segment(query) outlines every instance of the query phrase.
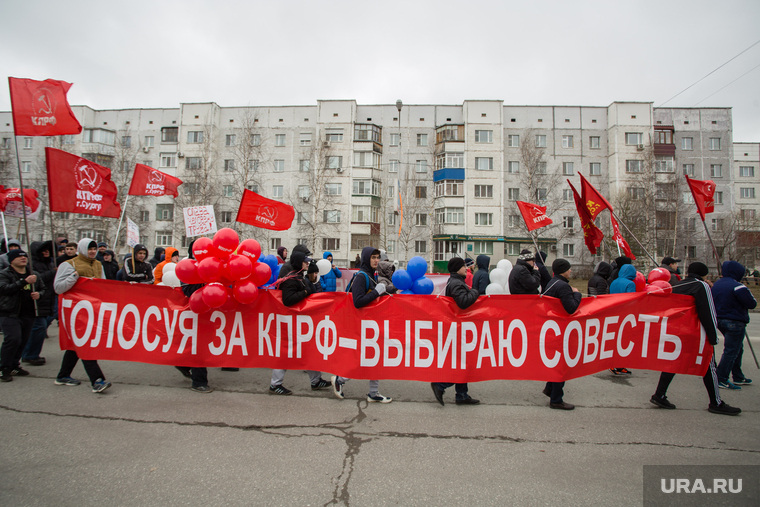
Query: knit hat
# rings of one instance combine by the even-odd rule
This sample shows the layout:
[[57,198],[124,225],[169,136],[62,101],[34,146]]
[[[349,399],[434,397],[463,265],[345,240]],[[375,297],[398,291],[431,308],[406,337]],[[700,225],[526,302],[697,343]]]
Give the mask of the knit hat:
[[15,250],[11,250],[7,253],[7,257],[9,262],[10,263],[18,257],[25,257],[29,258],[26,252],[20,249],[13,249]]
[[98,242],[97,245],[98,248],[103,247],[108,247],[107,243],[103,242]]
[[455,273],[459,271],[464,265],[465,267],[465,262],[462,258],[458,257],[452,257],[448,263],[448,271],[451,273]]
[[632,264],[632,259],[626,256],[620,256],[614,260],[614,264],[618,269],[623,265],[628,264]]
[[564,259],[556,259],[552,265],[552,270],[555,276],[564,273],[569,270],[571,266],[570,262]]
[[525,249],[521,251],[519,257],[518,255],[518,260],[528,261],[535,260],[535,258],[534,253],[529,250]]
[[704,263],[700,262],[693,262],[688,266],[687,273],[696,275],[702,277],[706,276],[709,272],[708,267]]
[[470,259],[469,257],[465,259],[465,265],[468,267],[474,266],[475,262],[471,257]]
[[309,265],[308,268],[307,273],[309,274],[314,273],[318,273],[319,271],[319,269],[316,262],[312,260]]

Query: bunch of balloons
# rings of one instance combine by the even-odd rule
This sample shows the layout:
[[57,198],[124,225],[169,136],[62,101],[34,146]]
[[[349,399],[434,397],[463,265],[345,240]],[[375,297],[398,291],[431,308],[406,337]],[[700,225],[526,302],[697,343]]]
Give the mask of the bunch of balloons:
[[512,262],[506,259],[502,259],[497,263],[497,267],[489,273],[489,279],[491,283],[486,288],[486,295],[510,294],[508,282],[510,273],[511,273],[513,267]]
[[425,277],[428,266],[424,258],[419,256],[415,256],[408,261],[406,269],[399,269],[394,272],[391,279],[393,284],[398,290],[397,294],[410,294],[427,295],[432,294],[434,287],[433,281]]
[[175,265],[170,263],[164,269],[164,284],[169,285],[166,281],[167,267],[171,265],[170,274],[176,276],[178,280],[190,284],[205,284],[203,288],[194,292],[190,298],[190,309],[199,314],[217,308],[226,311],[233,310],[239,304],[252,304],[258,296],[258,288],[272,282],[276,277],[274,270],[266,258],[272,257],[276,266],[277,260],[272,255],[259,259],[261,252],[260,244],[255,239],[249,239],[239,242],[238,234],[230,228],[223,228],[218,231],[213,238],[203,237],[196,240],[193,245],[193,254],[196,259],[184,259]]
[[646,293],[672,293],[672,287],[670,283],[671,276],[669,271],[664,268],[656,268],[648,273],[648,284],[646,287]]

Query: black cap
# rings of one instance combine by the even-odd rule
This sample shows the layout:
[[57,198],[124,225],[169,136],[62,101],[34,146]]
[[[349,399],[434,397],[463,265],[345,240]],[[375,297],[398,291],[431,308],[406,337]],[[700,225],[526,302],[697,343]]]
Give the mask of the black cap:
[[452,257],[448,263],[448,270],[450,273],[454,273],[458,272],[461,268],[465,266],[465,262],[462,258],[458,257]]
[[688,266],[687,273],[696,275],[702,277],[707,276],[709,272],[708,266],[701,262],[693,262]]
[[106,247],[107,249],[107,243],[103,242],[98,242],[97,245],[98,248],[102,247]]
[[307,270],[307,273],[311,274],[312,273],[318,273],[319,271],[316,261],[312,260],[311,260]]
[[555,275],[559,275],[568,271],[571,267],[570,262],[564,259],[556,259],[552,264],[552,270]]
[[29,258],[26,252],[20,249],[13,249],[15,250],[11,250],[7,253],[7,257],[9,262],[10,263],[18,257],[25,257]]
[[675,263],[680,263],[682,259],[676,259],[672,257],[664,257],[662,260],[661,264],[665,265],[669,265]]

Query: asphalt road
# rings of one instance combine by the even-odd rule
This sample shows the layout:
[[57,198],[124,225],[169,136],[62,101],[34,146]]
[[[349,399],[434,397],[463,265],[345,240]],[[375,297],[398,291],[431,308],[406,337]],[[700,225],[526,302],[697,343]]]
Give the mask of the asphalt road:
[[[381,381],[381,393],[395,397],[390,405],[366,403],[367,381],[354,380],[346,386],[347,399],[339,402],[330,391],[312,392],[304,372],[289,371],[284,383],[295,392],[289,397],[268,395],[269,370],[208,371],[213,394],[190,392],[189,382],[171,367],[119,362],[100,363],[114,386],[102,396],[91,392],[86,382],[76,387],[53,385],[61,359],[55,323],[43,350],[47,365],[29,368],[31,375],[0,385],[0,505],[253,505],[551,505],[642,505],[643,464],[760,465],[760,376],[745,346],[744,370],[758,384],[722,394],[727,402],[744,410],[737,418],[707,413],[708,398],[700,378],[678,375],[667,394],[678,410],[660,410],[648,402],[657,382],[658,372],[638,371],[623,379],[606,372],[567,382],[565,400],[578,406],[571,412],[550,410],[540,382],[499,381],[471,384],[469,393],[482,400],[481,406],[455,406],[451,388],[444,408],[435,403],[428,383]],[[760,318],[753,314],[757,323],[751,326],[754,348],[760,354]],[[73,374],[87,379],[80,364]]]

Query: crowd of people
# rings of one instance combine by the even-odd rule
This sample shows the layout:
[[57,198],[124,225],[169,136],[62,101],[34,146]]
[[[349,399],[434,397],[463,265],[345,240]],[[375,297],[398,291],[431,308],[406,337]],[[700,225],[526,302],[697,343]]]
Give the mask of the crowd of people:
[[[106,243],[83,238],[77,244],[60,237],[54,241],[35,242],[30,245],[33,270],[29,266],[29,256],[18,241],[11,239],[0,242],[0,324],[4,338],[0,350],[0,381],[5,382],[30,374],[21,365],[40,366],[47,361],[40,355],[48,327],[57,316],[57,295],[69,291],[80,277],[109,279],[148,284],[161,284],[165,265],[179,262],[180,252],[174,248],[157,248],[150,260],[145,245],[136,245],[120,266]],[[722,266],[722,276],[713,284],[706,280],[708,269],[704,263],[692,262],[683,276],[679,268],[680,259],[664,257],[662,265],[671,275],[672,292],[693,297],[699,319],[712,346],[718,343],[718,329],[724,336],[723,354],[717,366],[713,354],[703,381],[709,396],[708,411],[719,414],[736,415],[742,411],[720,399],[719,389],[739,390],[753,383],[741,369],[745,331],[750,311],[758,304],[747,286],[741,283],[748,270],[737,261],[725,261]],[[546,253],[522,250],[508,278],[510,294],[540,294],[557,298],[568,315],[576,313],[584,294],[570,284],[572,266],[568,260],[557,258],[548,269]],[[283,305],[292,306],[317,292],[334,292],[343,273],[334,265],[331,251],[321,255],[332,264],[329,272],[320,276],[317,262],[304,244],[298,244],[290,251],[281,246],[276,255],[282,267],[272,289],[281,291]],[[397,265],[376,247],[365,247],[357,257],[356,272],[348,284],[354,306],[361,309],[382,296],[398,292],[391,281]],[[489,282],[490,256],[480,254],[475,260],[453,257],[448,263],[449,278],[445,288],[445,296],[451,297],[462,310],[468,308],[484,295]],[[636,270],[630,258],[621,255],[611,263],[599,262],[587,287],[587,296],[635,292]],[[431,386],[434,398],[443,406],[445,389],[455,385],[455,404],[460,405],[478,405],[480,400],[470,397],[467,383],[434,382]],[[335,374],[327,381],[319,371],[308,371],[312,390],[332,389],[336,398],[343,400],[349,379]],[[71,375],[79,359],[75,350],[66,350],[54,384],[71,386],[82,384]],[[207,368],[175,366],[180,372],[191,380],[191,390],[210,394]],[[575,406],[564,401],[564,382],[547,382],[543,390],[552,409],[572,410]],[[96,360],[82,360],[94,393],[101,393],[111,387]],[[675,374],[663,372],[650,402],[663,409],[676,409],[665,394]],[[275,395],[290,395],[293,391],[283,386],[286,370],[273,369],[268,393]],[[393,398],[379,394],[379,380],[370,380],[367,402],[389,404]],[[183,293],[189,297],[203,285],[182,283]],[[615,375],[632,375],[629,369],[621,367],[609,370]],[[187,254],[193,258],[192,243]],[[689,337],[698,342],[699,336]]]

